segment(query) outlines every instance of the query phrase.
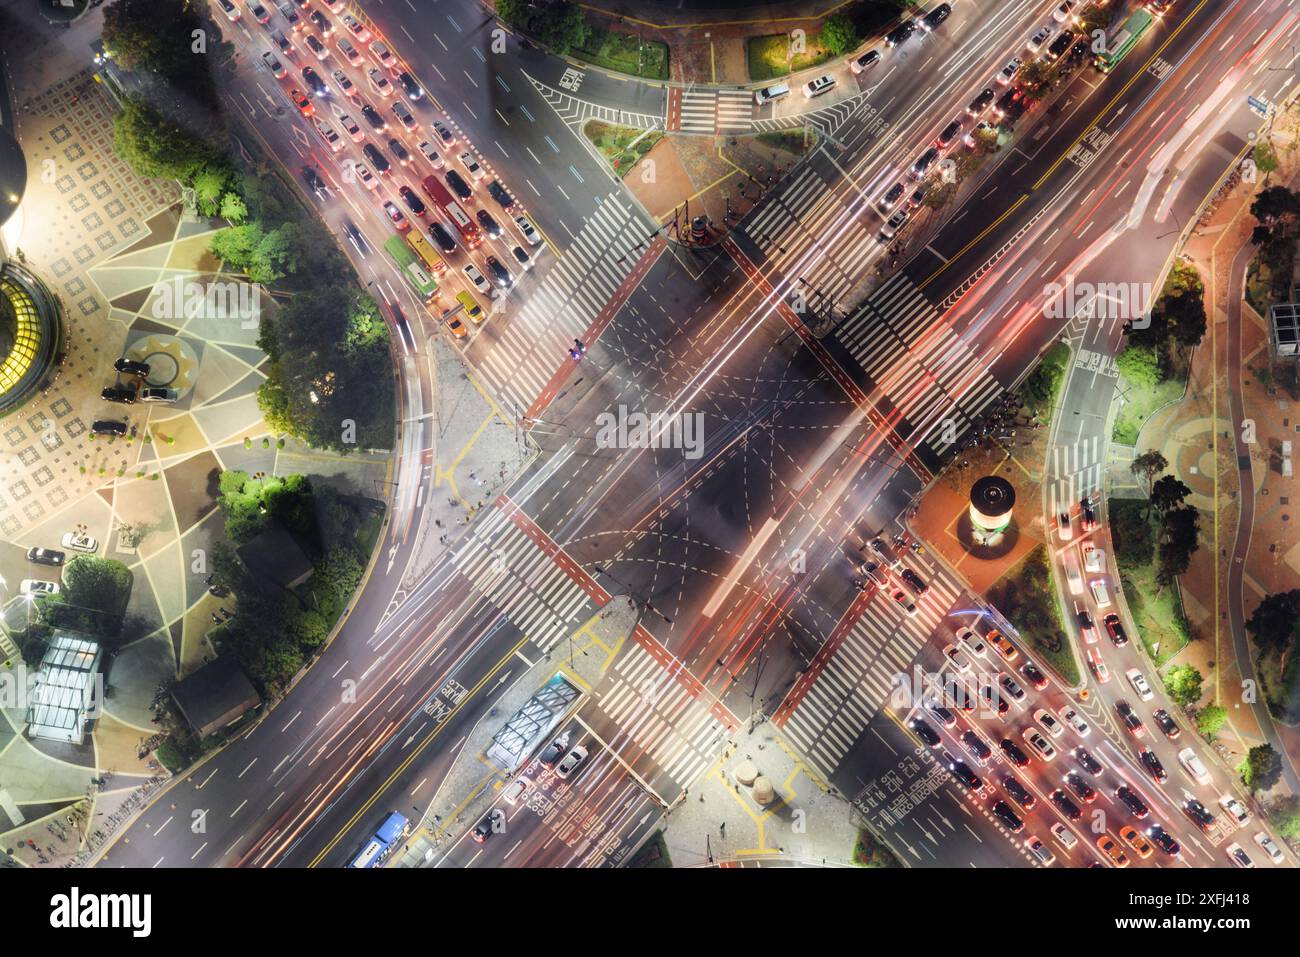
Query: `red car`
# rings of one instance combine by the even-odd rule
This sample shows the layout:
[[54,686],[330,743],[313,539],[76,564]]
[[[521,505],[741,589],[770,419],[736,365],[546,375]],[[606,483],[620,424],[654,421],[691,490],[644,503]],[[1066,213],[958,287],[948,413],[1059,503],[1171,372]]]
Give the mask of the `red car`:
[[295,88],[290,91],[290,98],[304,116],[311,116],[315,114],[314,106],[306,95],[300,90]]

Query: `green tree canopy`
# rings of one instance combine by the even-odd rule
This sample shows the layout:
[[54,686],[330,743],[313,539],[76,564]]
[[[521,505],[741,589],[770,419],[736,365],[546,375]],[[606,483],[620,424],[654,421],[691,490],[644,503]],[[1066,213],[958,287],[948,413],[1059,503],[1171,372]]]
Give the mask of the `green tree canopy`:
[[1284,795],[1274,802],[1268,811],[1269,820],[1282,838],[1293,843],[1300,841],[1300,796],[1294,795]]
[[1300,589],[1268,595],[1257,606],[1245,624],[1246,629],[1261,647],[1284,652],[1292,648],[1300,629]]
[[1116,359],[1116,366],[1125,379],[1138,388],[1153,389],[1160,380],[1160,373],[1158,357],[1153,347],[1130,343]]
[[46,619],[51,625],[94,635],[111,648],[121,631],[123,618],[132,588],[133,574],[127,566],[120,562],[95,556],[78,556],[67,563],[63,570],[61,590],[58,594],[41,599]]
[[540,40],[557,55],[563,55],[573,48],[582,47],[589,38],[591,29],[586,22],[584,11],[576,5],[565,0],[561,0],[542,9],[532,23]]
[[127,97],[113,122],[114,149],[138,174],[146,178],[174,179],[188,181],[201,168],[213,160],[215,153],[209,142],[202,136],[171,120],[156,108],[139,100]]
[[1131,471],[1136,475],[1140,474],[1145,477],[1149,490],[1155,477],[1168,467],[1168,461],[1158,449],[1152,449],[1135,456],[1131,464]]
[[494,6],[497,16],[505,23],[510,26],[521,29],[527,28],[530,13],[528,0],[496,0]]
[[1282,767],[1281,757],[1270,744],[1265,743],[1251,748],[1242,769],[1242,781],[1252,793],[1269,790],[1280,780]]
[[1173,476],[1164,475],[1151,486],[1150,503],[1158,513],[1164,514],[1182,505],[1186,499],[1191,493],[1191,489],[1181,481]]
[[1227,709],[1216,704],[1207,706],[1199,710],[1196,715],[1196,723],[1198,732],[1207,740],[1213,740],[1226,722],[1228,717]]
[[820,34],[820,40],[823,46],[831,53],[836,56],[840,56],[852,50],[858,45],[859,39],[855,26],[850,18],[842,14],[836,14],[827,18],[822,27]]
[[1203,676],[1196,668],[1190,665],[1180,665],[1170,669],[1164,677],[1164,684],[1167,692],[1173,701],[1180,706],[1186,708],[1196,703],[1200,699],[1202,692]]

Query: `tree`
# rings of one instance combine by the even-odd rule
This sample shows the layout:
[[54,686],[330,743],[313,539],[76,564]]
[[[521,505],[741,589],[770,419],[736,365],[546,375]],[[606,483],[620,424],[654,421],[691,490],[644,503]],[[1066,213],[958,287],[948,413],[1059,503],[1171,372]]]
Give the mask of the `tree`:
[[860,41],[855,27],[850,18],[842,14],[836,14],[827,18],[822,27],[820,38],[821,43],[833,56],[840,56],[855,48]]
[[205,166],[196,173],[192,183],[198,210],[204,216],[215,216],[219,210],[221,198],[229,177],[229,171],[218,166]]
[[247,207],[243,199],[236,192],[226,192],[222,198],[219,213],[220,217],[233,224],[238,225],[244,223],[248,215]]
[[214,234],[209,247],[212,253],[228,265],[238,269],[245,269],[256,254],[265,234],[261,226],[256,223],[248,223],[224,229]]
[[1031,97],[1039,97],[1050,88],[1057,78],[1059,71],[1055,66],[1042,59],[1034,59],[1023,66],[1016,76],[1016,83]]
[[155,107],[128,96],[113,123],[115,151],[142,177],[189,181],[196,171],[214,158],[214,150],[205,138],[171,120]]
[[114,644],[120,632],[123,617],[133,584],[133,574],[127,566],[118,561],[91,556],[78,556],[67,563],[63,570],[61,590],[57,595],[42,599],[42,610],[48,622],[56,627],[85,632],[110,645]]
[[1144,476],[1149,490],[1156,474],[1161,474],[1168,466],[1167,460],[1159,450],[1152,449],[1135,456],[1130,467],[1134,475],[1140,474]]
[[1159,514],[1164,515],[1176,508],[1182,506],[1185,500],[1191,493],[1191,489],[1174,476],[1164,475],[1151,486],[1150,504]]
[[1270,789],[1280,780],[1282,768],[1281,757],[1270,744],[1266,743],[1251,748],[1241,769],[1243,783],[1252,794]]
[[259,283],[270,283],[298,270],[302,248],[301,243],[301,229],[296,223],[286,222],[265,234],[246,265],[247,274],[252,281]]
[[1286,652],[1292,647],[1300,630],[1300,590],[1293,590],[1266,596],[1256,607],[1244,626],[1258,644],[1264,649]]
[[572,48],[584,46],[590,35],[590,28],[586,22],[584,11],[579,7],[564,0],[544,8],[534,22],[534,26],[541,41],[557,55],[564,55]]
[[1270,821],[1279,834],[1287,841],[1293,843],[1300,841],[1300,796],[1294,795],[1285,795],[1276,800],[1268,810],[1268,814]]
[[1199,546],[1199,512],[1193,507],[1188,506],[1173,509],[1164,515],[1164,527],[1162,539],[1157,550],[1158,567],[1156,573],[1157,583],[1162,587],[1169,585],[1174,579],[1186,572],[1192,555]]
[[1226,709],[1216,704],[1207,706],[1199,710],[1196,715],[1196,723],[1198,732],[1208,741],[1212,741],[1226,722],[1228,714]]
[[527,29],[529,16],[529,7],[528,0],[496,0],[495,9],[497,16],[508,25],[520,29]]
[[1136,387],[1148,390],[1153,389],[1160,380],[1159,363],[1155,350],[1149,346],[1130,343],[1116,359],[1116,365],[1122,376]]
[[1197,669],[1189,664],[1172,667],[1164,677],[1165,689],[1173,701],[1180,706],[1186,708],[1194,704],[1200,699],[1202,692],[1203,677]]

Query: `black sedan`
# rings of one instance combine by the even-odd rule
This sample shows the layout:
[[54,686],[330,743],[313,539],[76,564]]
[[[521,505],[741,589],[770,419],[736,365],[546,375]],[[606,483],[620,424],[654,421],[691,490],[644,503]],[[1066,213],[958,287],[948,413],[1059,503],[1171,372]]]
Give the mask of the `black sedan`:
[[1006,793],[1026,811],[1032,810],[1036,805],[1036,797],[1024,787],[1024,786],[1014,775],[1006,774],[1001,778],[1001,783]]
[[1019,767],[1025,767],[1029,765],[1030,760],[1026,753],[1011,739],[1005,738],[1000,742],[1000,747],[1005,756],[1013,763]]
[[1126,785],[1120,784],[1115,791],[1115,796],[1128,807],[1137,819],[1145,819],[1149,813],[1149,808],[1139,795]]
[[1072,821],[1079,821],[1082,817],[1082,811],[1076,803],[1068,796],[1064,790],[1058,788],[1051,793],[1050,799],[1055,806],[1068,818]]
[[1141,749],[1140,756],[1142,763],[1157,783],[1164,784],[1167,780],[1167,773],[1164,768],[1157,755],[1151,749]]
[[1166,854],[1170,856],[1177,856],[1181,849],[1179,842],[1175,839],[1158,824],[1152,824],[1147,830],[1146,834],[1149,839]]
[[1023,822],[1008,803],[999,799],[992,805],[992,812],[999,821],[1013,833],[1019,833],[1023,828]]
[[1085,749],[1081,747],[1075,749],[1074,755],[1082,768],[1095,776],[1100,774],[1104,769],[1103,765]]
[[487,187],[489,193],[503,209],[510,209],[514,204],[514,199],[498,180],[493,180]]
[[924,743],[931,747],[936,747],[940,745],[941,739],[939,735],[924,721],[918,718],[914,718],[909,722],[909,726]]
[[1170,714],[1164,709],[1156,709],[1153,713],[1153,718],[1157,726],[1166,737],[1171,740],[1175,740],[1180,736],[1181,730]]
[[982,787],[982,781],[965,762],[958,760],[951,760],[948,764],[948,770],[964,784],[972,790],[977,790]]
[[1093,803],[1097,797],[1097,791],[1076,772],[1068,772],[1065,780],[1071,791],[1086,803]]

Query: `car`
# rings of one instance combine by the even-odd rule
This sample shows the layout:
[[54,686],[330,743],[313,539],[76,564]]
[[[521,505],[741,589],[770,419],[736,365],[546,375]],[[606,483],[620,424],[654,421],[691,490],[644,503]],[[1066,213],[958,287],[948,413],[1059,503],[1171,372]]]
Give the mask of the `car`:
[[870,542],[870,546],[882,559],[890,568],[896,570],[902,568],[902,562],[900,558],[890,550],[883,540],[876,538]]
[[961,118],[954,120],[949,124],[940,132],[935,141],[935,146],[944,149],[951,145],[954,140],[961,134],[963,124]]
[[[1246,808],[1237,798],[1230,794],[1225,794],[1220,797],[1218,802],[1221,808],[1240,826],[1246,825],[1250,819],[1250,813]],[[67,545],[66,539],[63,544]]]
[[321,137],[332,152],[337,152],[343,149],[344,143],[338,132],[334,130],[331,126],[315,116],[312,120],[313,125]]
[[1073,530],[1070,515],[1068,511],[1061,511],[1058,516],[1058,536],[1063,541],[1070,541],[1073,537]]
[[1030,758],[1015,742],[1008,738],[1004,738],[1000,742],[999,746],[1003,753],[1011,762],[1019,767],[1026,767],[1030,762]]
[[1229,859],[1235,867],[1246,869],[1251,869],[1255,866],[1253,862],[1243,849],[1240,844],[1233,842],[1226,847],[1226,853]]
[[921,29],[926,32],[932,32],[950,16],[951,12],[951,6],[947,3],[943,3],[933,9],[924,15],[919,22]]
[[101,399],[111,402],[125,404],[133,404],[138,396],[134,381],[124,386],[111,386],[101,389]]
[[61,537],[61,544],[66,548],[88,554],[94,554],[97,550],[98,544],[96,539],[87,535],[68,532]]
[[1118,615],[1111,613],[1104,616],[1103,623],[1109,637],[1115,647],[1122,647],[1128,643],[1128,637]]
[[499,260],[496,256],[489,256],[484,260],[489,275],[497,286],[502,289],[508,289],[513,282],[513,276]]
[[308,19],[320,32],[322,36],[327,39],[334,33],[334,27],[332,22],[320,11],[312,10],[308,15]]
[[405,102],[399,99],[394,102],[391,106],[392,111],[407,131],[414,132],[418,125],[416,119]]
[[296,49],[286,36],[279,30],[272,30],[271,33],[272,40],[285,56],[292,59],[297,57],[297,53]]
[[1132,707],[1125,701],[1121,699],[1116,702],[1115,707],[1121,721],[1129,732],[1134,738],[1142,738],[1145,734],[1145,727],[1140,718]]
[[279,4],[279,11],[293,32],[298,32],[306,28],[304,23],[288,2],[283,2]]
[[823,74],[809,81],[803,85],[802,90],[805,97],[810,99],[825,94],[835,87],[837,83],[835,77],[830,74]]
[[125,436],[129,430],[126,422],[118,420],[96,420],[92,423],[91,430],[92,435],[115,437]]
[[1201,785],[1209,785],[1212,779],[1207,769],[1192,747],[1186,747],[1178,753],[1178,761],[1188,775]]
[[444,161],[441,155],[430,141],[424,140],[418,144],[417,148],[420,153],[435,169],[441,169],[444,165]]
[[984,641],[971,628],[964,628],[957,635],[958,639],[962,644],[971,654],[980,658],[986,658],[988,649]]
[[1088,56],[1092,48],[1092,40],[1087,36],[1082,36],[1076,40],[1069,53],[1070,60],[1080,60]]
[[1075,5],[1074,0],[1065,0],[1053,13],[1053,19],[1059,23],[1064,23],[1069,17]]
[[1063,720],[1072,727],[1077,734],[1081,737],[1088,737],[1091,731],[1090,726],[1073,706],[1066,706],[1061,713]]
[[899,588],[894,588],[890,593],[890,597],[907,615],[911,616],[917,614],[917,606],[911,600],[903,589]]
[[404,231],[410,228],[410,222],[398,207],[390,200],[385,200],[383,204],[383,208],[391,223],[400,231]]
[[388,138],[387,143],[389,150],[401,166],[408,166],[411,160],[411,156],[400,139],[394,138]]
[[303,166],[301,172],[305,183],[312,192],[323,198],[328,194],[328,186],[315,167],[311,166]]
[[259,3],[254,3],[250,5],[250,12],[258,23],[263,25],[267,24],[270,18],[270,12],[264,6]]
[[1057,788],[1050,793],[1049,800],[1067,819],[1078,822],[1083,816],[1082,810],[1063,789]]
[[459,154],[458,158],[469,174],[476,181],[481,180],[485,174],[484,171],[471,152],[465,151]]
[[1115,795],[1130,811],[1139,820],[1147,818],[1149,812],[1149,808],[1143,799],[1133,790],[1124,783],[1115,788]]
[[1078,839],[1063,823],[1057,822],[1050,826],[1049,831],[1053,836],[1062,846],[1068,850],[1072,850],[1078,843]]
[[1187,797],[1184,801],[1182,807],[1186,815],[1203,831],[1209,831],[1217,822],[1217,816],[1208,810],[1200,801],[1193,797]]
[[927,188],[925,184],[921,184],[911,193],[907,200],[907,207],[909,211],[914,211],[920,207],[927,193]]
[[391,165],[387,159],[374,144],[368,143],[364,143],[362,149],[363,153],[378,175],[383,176],[389,175],[391,169]]
[[1026,107],[1024,91],[1018,87],[1012,87],[1004,92],[995,103],[993,109],[994,116],[997,120],[1014,122],[1024,111]]
[[1000,780],[1003,788],[1012,799],[1022,808],[1027,811],[1032,810],[1036,805],[1036,797],[1012,774],[1003,774]]
[[487,187],[489,193],[502,209],[507,210],[511,209],[515,203],[514,197],[506,190],[499,180],[493,180]]
[[986,636],[986,640],[990,646],[997,650],[1007,662],[1015,660],[1019,653],[1013,644],[999,632],[995,630],[989,632]]
[[939,157],[939,150],[935,147],[930,147],[914,162],[909,171],[909,176],[914,180],[922,179]]
[[399,187],[398,193],[406,206],[415,216],[424,217],[428,211],[426,206],[416,193],[408,186],[404,184]]
[[239,21],[241,14],[240,10],[229,0],[218,0],[218,4],[225,16],[232,22]]
[[966,682],[957,676],[945,673],[939,676],[940,686],[943,690],[944,698],[949,704],[965,712],[973,712],[977,698],[971,691]]
[[471,200],[473,195],[472,189],[470,186],[458,172],[452,169],[447,169],[444,175],[445,180],[451,191],[457,195],[461,200]]
[[398,73],[398,79],[406,95],[413,100],[418,100],[424,97],[424,89],[412,74],[408,71],[403,70]]
[[1129,860],[1118,841],[1109,834],[1103,834],[1096,839],[1097,846],[1116,868],[1127,868]]
[[916,595],[921,596],[927,593],[929,587],[926,583],[916,572],[909,568],[905,568],[901,573],[900,577]]
[[334,69],[331,75],[341,92],[346,96],[350,98],[358,94],[354,84],[344,71],[340,69]]
[[39,547],[33,547],[28,549],[26,556],[28,562],[50,566],[60,566],[65,563],[66,555],[61,551]]
[[963,137],[963,145],[969,149],[975,149],[978,144],[979,138],[982,134],[995,133],[995,129],[992,125],[985,121],[980,121],[976,126]]
[[924,708],[927,713],[936,720],[944,727],[948,728],[952,728],[956,726],[956,717],[948,708],[944,707],[934,700],[927,700],[924,704]]
[[964,747],[973,758],[982,765],[986,765],[992,754],[992,750],[984,740],[973,730],[967,730],[962,734],[961,739]]
[[287,75],[287,69],[274,55],[271,51],[267,51],[262,54],[261,60],[275,79],[284,79]]
[[438,120],[431,121],[431,127],[436,136],[443,142],[444,147],[453,145],[457,142],[457,138],[453,131],[445,124]]
[[1154,698],[1154,693],[1141,671],[1135,667],[1126,671],[1126,676],[1137,694],[1142,701],[1148,701]]
[[1055,863],[1056,859],[1054,853],[1036,836],[1032,835],[1026,839],[1025,846],[1034,857],[1044,866],[1050,866]]
[[1053,761],[1057,753],[1055,749],[1041,733],[1032,727],[1026,727],[1022,733],[1025,740],[1034,751],[1045,761]]
[[904,194],[906,188],[904,182],[898,182],[885,193],[881,197],[878,201],[878,205],[882,210],[887,211],[891,210],[898,201]]
[[1097,790],[1074,771],[1070,771],[1065,778],[1065,782],[1073,793],[1086,803],[1094,803],[1097,797]]
[[487,280],[473,263],[465,265],[462,271],[477,291],[486,295],[490,295],[493,290]]
[[953,759],[949,756],[950,760],[947,765],[949,771],[971,790],[979,790],[982,786],[982,781],[964,761]]
[[361,65],[363,59],[360,53],[346,37],[339,37],[335,42],[335,46],[351,66],[356,67]]
[[1181,730],[1170,714],[1163,708],[1153,710],[1153,719],[1160,730],[1170,740],[1177,740],[1181,733]]
[[476,212],[475,217],[486,236],[492,239],[500,238],[503,234],[503,229],[491,215],[487,210],[480,210]]
[[555,768],[555,773],[558,778],[567,779],[573,775],[588,757],[588,751],[583,745],[577,745],[571,749],[565,757]]
[[330,51],[322,42],[322,41],[313,34],[305,34],[304,43],[321,62],[330,56]]
[[387,131],[387,122],[380,113],[368,104],[362,104],[360,109],[363,116],[374,131],[382,133]]
[[391,51],[382,42],[376,42],[371,44],[370,51],[383,66],[394,73],[399,72],[399,66]]
[[1110,674],[1108,668],[1102,659],[1098,650],[1094,648],[1087,648],[1086,655],[1090,669],[1099,683],[1107,683],[1110,679]]
[[140,401],[145,402],[157,402],[168,403],[175,402],[178,397],[178,392],[174,389],[163,387],[150,387],[142,390],[140,394]]
[[540,245],[542,241],[542,237],[529,218],[525,215],[515,217],[515,222],[525,239],[530,245],[535,246]]
[[1013,833],[1018,833],[1023,830],[1023,821],[1005,801],[998,799],[993,804],[991,809],[994,816],[1009,830]]
[[851,72],[855,74],[859,74],[878,63],[881,57],[879,52],[873,49],[865,52],[857,57],[850,59],[849,63]]
[[51,581],[30,579],[23,579],[20,583],[19,594],[36,596],[57,594],[60,590],[59,584]]
[[1091,644],[1097,642],[1098,638],[1096,629],[1092,618],[1087,609],[1078,609],[1076,613],[1076,617],[1080,633],[1086,643]]
[[367,43],[371,40],[372,36],[369,30],[358,20],[353,15],[346,14],[342,17],[342,21],[346,29],[361,43]]
[[122,357],[114,361],[113,367],[115,371],[123,375],[135,376],[143,379],[149,375],[150,367],[147,363]]
[[993,102],[996,97],[995,91],[991,88],[985,88],[969,103],[966,109],[967,114],[973,117],[977,117],[984,113]]
[[956,646],[950,644],[944,648],[944,654],[958,671],[967,672],[971,670],[972,662],[970,658],[960,649]]
[[477,843],[484,844],[490,836],[495,832],[494,821],[498,820],[499,810],[494,810],[478,822],[471,834],[472,839]]
[[446,323],[449,330],[455,338],[462,339],[468,337],[468,330],[462,322],[455,316],[446,317]]
[[567,752],[570,735],[567,731],[552,740],[548,746],[541,753],[538,759],[540,766],[551,770]]
[[1025,691],[1008,675],[1004,674],[1000,674],[999,679],[999,684],[1003,690],[1013,699],[1019,701],[1025,697]]
[[1064,726],[1058,718],[1048,710],[1043,708],[1039,708],[1033,714],[1033,718],[1036,723],[1053,738],[1060,738],[1064,733]]
[[1049,25],[1042,27],[1032,35],[1027,44],[1028,49],[1032,52],[1036,52],[1042,48],[1054,34],[1055,28]]
[[372,91],[383,97],[387,97],[393,94],[393,88],[387,77],[383,71],[376,67],[371,67],[366,73]]
[[1091,545],[1085,545],[1083,550],[1084,564],[1084,569],[1090,573],[1099,573],[1104,571],[1104,551]]
[[1089,773],[1095,776],[1099,775],[1104,771],[1104,766],[1086,749],[1082,747],[1078,747],[1072,752],[1081,767]]
[[375,190],[378,186],[378,180],[366,164],[359,162],[354,162],[351,166],[352,174],[358,183],[368,190]]
[[1005,697],[999,693],[995,688],[986,683],[981,683],[980,688],[980,695],[989,707],[995,709],[999,716],[1008,714],[1009,709],[1009,704]]
[[1167,783],[1167,773],[1155,752],[1150,749],[1144,748],[1139,751],[1140,760],[1155,781],[1160,784]]
[[315,109],[308,96],[296,87],[290,90],[289,95],[291,100],[303,116],[309,117],[314,115]]
[[900,45],[912,36],[917,28],[914,20],[907,20],[885,36],[885,42],[888,47],[892,48]]
[[1048,679],[1033,662],[1026,661],[1021,667],[1020,671],[1035,689],[1042,692],[1048,685]]
[[909,726],[925,744],[931,747],[938,747],[941,743],[941,739],[938,733],[925,722],[919,718],[914,718],[909,722]]
[[361,142],[364,138],[364,133],[356,122],[350,115],[343,114],[338,117],[340,125],[354,142]]
[[1009,85],[1012,80],[1019,71],[1023,63],[1022,57],[1014,57],[1005,65],[996,77],[996,82],[1004,86]]
[[502,800],[506,803],[512,806],[516,805],[521,798],[530,791],[533,785],[529,779],[523,777],[519,777],[502,790]]
[[1072,31],[1066,30],[1058,35],[1052,42],[1048,48],[1046,56],[1048,60],[1054,60],[1058,59],[1068,51],[1075,39],[1075,35]]
[[882,586],[888,585],[889,581],[888,574],[880,564],[873,562],[864,562],[859,565],[859,571],[865,575],[871,580]]
[[1274,864],[1282,864],[1285,860],[1284,856],[1275,843],[1267,833],[1262,831],[1257,833],[1253,836],[1253,840],[1264,852]]
[[449,254],[455,252],[458,244],[454,236],[439,222],[435,222],[430,225],[429,230],[430,237],[444,253]]
[[1146,829],[1146,836],[1165,854],[1172,857],[1178,856],[1181,849],[1180,843],[1158,823],[1153,823]]
[[1095,579],[1089,582],[1090,591],[1098,608],[1103,608],[1109,606],[1111,602],[1108,590],[1105,581],[1101,579]]
[[310,88],[313,95],[320,96],[328,95],[328,87],[325,82],[314,69],[309,66],[303,68],[301,72],[304,81]]
[[906,209],[899,209],[892,214],[878,233],[878,241],[882,244],[886,244],[892,241],[897,235],[899,231],[910,219],[910,212]]

